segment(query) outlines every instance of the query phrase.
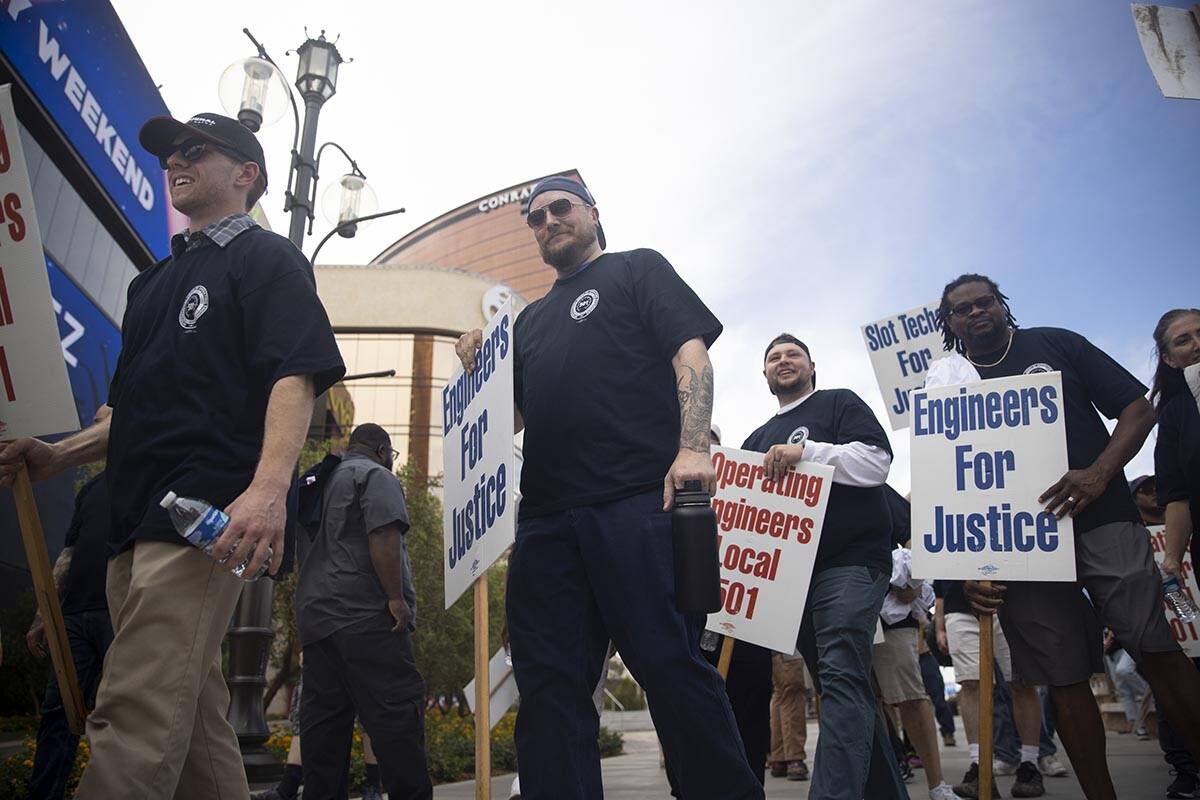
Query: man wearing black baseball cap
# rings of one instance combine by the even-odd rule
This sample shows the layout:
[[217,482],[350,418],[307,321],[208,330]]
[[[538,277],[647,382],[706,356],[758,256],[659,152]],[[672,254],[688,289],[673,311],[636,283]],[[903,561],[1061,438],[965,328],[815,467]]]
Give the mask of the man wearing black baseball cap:
[[[711,493],[716,481],[709,454],[714,375],[707,351],[723,326],[657,251],[608,252],[594,197],[584,185],[563,175],[538,182],[530,196],[527,220],[544,259],[559,275],[549,293],[524,309],[514,327],[514,383],[517,429],[526,428],[518,529],[510,562],[506,609],[515,674],[522,701],[515,732],[522,794],[526,800],[587,800],[603,797],[597,742],[598,718],[590,698],[600,674],[610,638],[647,694],[658,733],[686,798],[762,799],[764,790],[749,767],[722,680],[698,650],[704,616],[680,614],[675,605],[670,506],[683,481],[698,480]],[[482,335],[477,329],[461,336],[456,349],[467,370],[473,370]]]
[[[122,348],[109,391],[110,418],[55,444],[21,438],[0,449],[0,486],[23,460],[35,481],[107,455],[107,484],[112,509],[106,591],[115,632],[87,729],[93,752],[78,793],[88,798],[194,796],[247,797],[248,788],[234,730],[224,718],[230,699],[222,672],[220,645],[243,584],[230,570],[250,558],[244,574],[253,575],[267,562],[273,574],[289,567],[291,535],[286,528],[297,459],[308,428],[314,398],[345,373],[326,313],[316,295],[307,260],[287,239],[262,229],[247,214],[267,184],[261,148],[253,135],[229,118],[204,113],[185,122],[155,117],[143,127],[139,140],[163,163],[173,207],[189,217],[190,229],[173,237],[170,256],[133,278],[122,327]],[[177,534],[160,502],[168,491],[205,500],[226,511],[230,520],[210,557]]]

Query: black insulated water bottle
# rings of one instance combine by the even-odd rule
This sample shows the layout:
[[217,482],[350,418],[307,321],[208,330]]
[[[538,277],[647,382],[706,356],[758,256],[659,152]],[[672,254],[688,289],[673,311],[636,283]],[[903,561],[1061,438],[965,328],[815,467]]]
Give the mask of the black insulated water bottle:
[[721,605],[719,564],[716,521],[709,494],[702,490],[700,481],[685,481],[684,489],[676,491],[672,519],[676,602],[679,612],[687,614],[706,614],[718,611]]

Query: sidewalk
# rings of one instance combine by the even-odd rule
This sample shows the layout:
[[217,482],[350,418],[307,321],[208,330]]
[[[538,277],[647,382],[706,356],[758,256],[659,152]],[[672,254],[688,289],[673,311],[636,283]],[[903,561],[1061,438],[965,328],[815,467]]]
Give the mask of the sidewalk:
[[[606,800],[668,800],[670,795],[665,776],[659,765],[657,741],[652,731],[625,731],[625,754],[602,761],[602,767]],[[1142,742],[1130,735],[1108,734],[1107,753],[1118,796],[1122,800],[1147,800],[1164,797],[1170,774],[1155,740]],[[960,727],[958,734],[959,745],[954,748],[943,748],[943,763],[948,782],[953,783],[961,779],[968,765],[967,747]],[[809,782],[792,782],[767,777],[767,797],[773,800],[808,798]],[[1063,778],[1045,778],[1046,797],[1055,800],[1085,800],[1074,776]],[[466,782],[435,787],[434,800],[474,800],[474,782]],[[915,779],[907,785],[912,800],[925,800],[927,795],[923,771],[917,770]],[[492,796],[493,800],[507,800],[512,775],[493,779]],[[1009,797],[1013,776],[998,778],[997,782],[1003,797]],[[817,736],[816,723],[809,723],[809,756],[811,760]],[[1069,765],[1060,747],[1059,755],[1064,764]]]

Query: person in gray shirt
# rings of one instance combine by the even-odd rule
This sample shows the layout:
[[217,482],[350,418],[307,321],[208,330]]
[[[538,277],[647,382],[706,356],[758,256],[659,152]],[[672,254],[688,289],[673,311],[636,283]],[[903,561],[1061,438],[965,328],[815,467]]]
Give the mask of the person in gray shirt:
[[423,733],[425,684],[415,665],[411,640],[416,602],[404,539],[409,523],[402,487],[392,470],[394,456],[389,435],[377,424],[365,423],[352,431],[347,454],[329,476],[324,487],[320,526],[303,548],[296,597],[298,625],[305,661],[300,713],[301,753],[305,793],[318,798],[346,796],[351,739],[356,711],[372,741],[379,762],[382,781],[391,800],[415,800],[432,797]]

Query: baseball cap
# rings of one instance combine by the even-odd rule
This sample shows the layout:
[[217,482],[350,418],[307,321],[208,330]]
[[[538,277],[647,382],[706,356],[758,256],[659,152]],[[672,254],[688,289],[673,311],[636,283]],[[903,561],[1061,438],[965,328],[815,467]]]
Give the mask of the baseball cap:
[[[532,207],[534,199],[541,193],[549,191],[561,191],[573,194],[582,199],[589,205],[595,206],[596,202],[590,192],[582,183],[563,176],[550,176],[536,184],[529,198],[527,209]],[[599,244],[602,250],[606,248],[606,238],[601,225],[597,221],[597,233]]]
[[252,132],[236,120],[225,116],[209,112],[197,114],[184,123],[169,116],[152,117],[140,129],[139,140],[144,149],[160,158],[166,158],[177,149],[177,143],[186,136],[196,136],[235,151],[258,165],[265,182],[267,175],[264,153],[260,143]]
[[1131,494],[1136,494],[1142,486],[1148,482],[1152,482],[1156,479],[1154,475],[1140,475],[1129,482],[1129,489]]

